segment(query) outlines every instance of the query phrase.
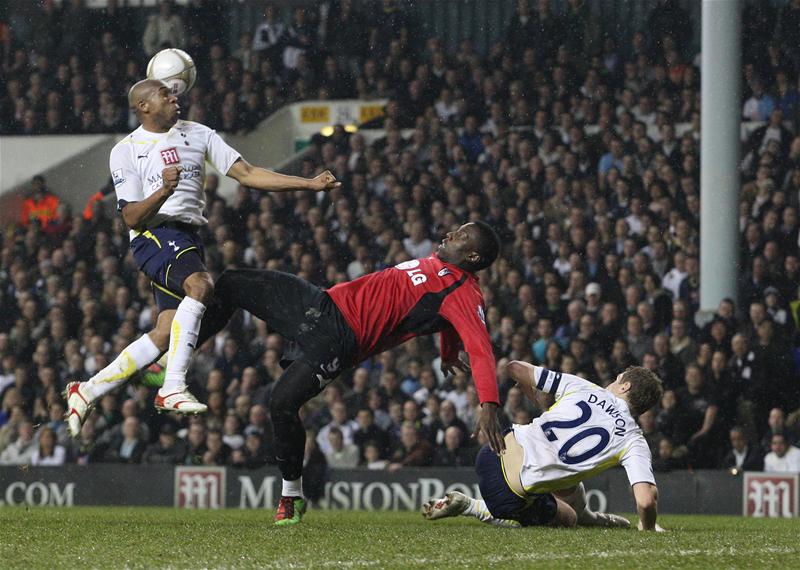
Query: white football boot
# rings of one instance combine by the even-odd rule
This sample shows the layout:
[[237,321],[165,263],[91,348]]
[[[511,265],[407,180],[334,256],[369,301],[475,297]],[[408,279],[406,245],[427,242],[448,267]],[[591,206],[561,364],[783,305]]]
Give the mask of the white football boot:
[[[595,513],[596,521],[592,526],[611,528],[630,528],[631,524],[627,518],[611,513],[600,513]],[[580,527],[581,522],[579,517],[578,524]]]
[[435,520],[443,518],[459,516],[463,514],[469,506],[470,500],[465,494],[456,491],[446,493],[445,498],[434,499],[430,500],[423,504],[422,509],[423,517],[429,520]]
[[164,388],[159,390],[154,402],[155,408],[160,411],[175,412],[182,414],[198,414],[207,412],[207,406],[199,402],[189,391],[187,385],[182,385],[179,389],[168,394],[163,394]]
[[81,382],[74,381],[68,383],[63,393],[63,396],[67,403],[67,410],[65,413],[69,434],[73,439],[77,439],[80,435],[82,426],[92,409],[94,404],[90,397],[81,390]]

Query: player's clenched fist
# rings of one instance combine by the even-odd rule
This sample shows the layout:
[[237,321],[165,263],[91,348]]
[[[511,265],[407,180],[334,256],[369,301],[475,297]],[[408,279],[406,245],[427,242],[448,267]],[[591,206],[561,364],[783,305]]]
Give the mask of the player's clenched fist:
[[311,189],[317,191],[328,191],[337,188],[341,186],[341,182],[338,182],[333,174],[328,169],[311,180]]
[[162,181],[163,179],[162,187],[164,192],[167,196],[171,196],[174,192],[178,184],[182,168],[179,166],[171,166],[162,170]]

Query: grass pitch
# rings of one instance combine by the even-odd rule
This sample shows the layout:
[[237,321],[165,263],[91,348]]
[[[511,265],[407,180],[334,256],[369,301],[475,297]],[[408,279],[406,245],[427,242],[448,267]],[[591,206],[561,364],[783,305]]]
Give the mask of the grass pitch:
[[430,523],[415,513],[310,511],[301,526],[276,528],[271,523],[272,512],[251,510],[189,511],[166,508],[0,508],[0,568],[192,568],[482,568],[625,568],[787,568],[800,566],[800,523],[796,520],[766,520],[704,516],[665,516],[658,520],[671,531],[660,534],[621,530],[581,529],[499,529],[463,517]]

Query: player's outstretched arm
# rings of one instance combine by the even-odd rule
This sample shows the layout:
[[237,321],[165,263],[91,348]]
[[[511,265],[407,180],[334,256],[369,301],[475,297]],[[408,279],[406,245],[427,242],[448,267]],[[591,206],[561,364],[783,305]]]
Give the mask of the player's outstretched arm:
[[516,382],[518,387],[522,390],[523,394],[541,410],[546,410],[553,404],[554,396],[542,392],[536,388],[535,368],[533,365],[526,362],[514,360],[508,363],[506,370],[509,376]]
[[261,167],[254,166],[240,158],[230,168],[227,175],[245,186],[265,191],[277,192],[298,190],[327,191],[340,187],[341,185],[330,171],[326,171],[311,179],[281,174]]
[[506,370],[509,376],[516,382],[518,386],[528,398],[535,401],[535,367],[527,362],[513,360],[507,364]]
[[656,486],[650,483],[641,482],[633,485],[634,498],[636,502],[638,515],[640,519],[639,530],[647,530],[664,531],[657,523],[657,511],[658,491]]

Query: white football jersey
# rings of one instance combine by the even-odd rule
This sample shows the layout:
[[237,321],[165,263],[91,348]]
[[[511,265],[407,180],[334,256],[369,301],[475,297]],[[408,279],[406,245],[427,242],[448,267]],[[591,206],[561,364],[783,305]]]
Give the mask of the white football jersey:
[[537,389],[554,395],[557,401],[549,410],[528,425],[513,425],[515,438],[524,449],[524,459],[521,471],[521,482],[528,493],[545,493],[568,488],[606,469],[621,464],[625,469],[631,485],[640,482],[654,483],[651,453],[641,430],[633,418],[626,402],[605,389],[576,376],[534,367],[534,378]]
[[199,226],[208,222],[203,215],[204,201],[205,166],[207,160],[222,173],[226,173],[240,157],[239,153],[226,144],[214,130],[195,122],[179,120],[167,133],[151,133],[141,126],[114,146],[110,155],[110,169],[118,201],[137,202],[145,199],[162,187],[162,169],[171,166],[181,166],[180,179],[175,191],[147,223],[147,228],[153,228],[166,221],[177,221]]

